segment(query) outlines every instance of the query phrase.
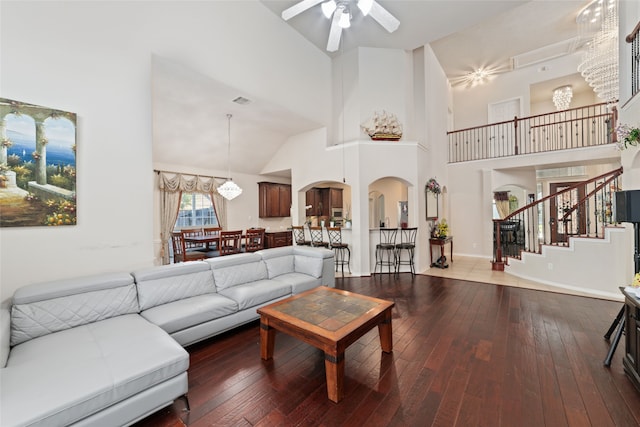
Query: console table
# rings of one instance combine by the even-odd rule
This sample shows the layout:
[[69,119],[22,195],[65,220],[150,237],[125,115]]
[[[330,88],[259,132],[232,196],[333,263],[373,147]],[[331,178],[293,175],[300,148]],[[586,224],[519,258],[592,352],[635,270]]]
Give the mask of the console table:
[[429,238],[430,254],[430,265],[434,264],[433,263],[433,246],[440,246],[440,256],[444,255],[444,247],[447,243],[450,244],[450,261],[453,262],[452,256],[453,252],[453,236],[448,236],[444,238]]

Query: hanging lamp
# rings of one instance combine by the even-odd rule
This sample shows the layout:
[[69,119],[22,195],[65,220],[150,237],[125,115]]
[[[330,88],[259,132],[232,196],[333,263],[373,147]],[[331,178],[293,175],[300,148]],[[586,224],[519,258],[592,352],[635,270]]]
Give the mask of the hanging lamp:
[[232,200],[241,194],[243,190],[236,184],[235,184],[231,178],[230,169],[230,155],[231,133],[231,124],[230,124],[232,115],[227,113],[228,123],[228,157],[227,161],[228,165],[228,177],[226,182],[217,188],[218,193],[223,196],[227,200]]

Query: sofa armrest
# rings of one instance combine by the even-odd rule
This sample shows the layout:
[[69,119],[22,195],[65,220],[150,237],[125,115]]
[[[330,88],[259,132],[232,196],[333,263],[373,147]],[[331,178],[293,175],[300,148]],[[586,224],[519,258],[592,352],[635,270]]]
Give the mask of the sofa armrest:
[[4,368],[8,360],[10,349],[10,311],[9,307],[3,306],[0,309],[0,368]]

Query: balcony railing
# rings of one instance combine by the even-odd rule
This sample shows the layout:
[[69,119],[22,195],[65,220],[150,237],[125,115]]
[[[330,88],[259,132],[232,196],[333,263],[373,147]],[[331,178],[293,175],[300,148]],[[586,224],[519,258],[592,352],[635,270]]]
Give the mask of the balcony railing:
[[622,167],[588,180],[567,187],[519,209],[500,220],[494,220],[494,255],[493,266],[494,270],[502,270],[507,261],[507,257],[520,258],[522,252],[541,253],[542,245],[568,246],[570,237],[580,237],[603,238],[605,227],[615,224],[613,209],[613,193],[620,190],[619,178],[622,173]]
[[520,155],[603,145],[616,142],[616,129],[617,112],[616,107],[607,102],[593,105],[565,110],[557,112],[521,118],[516,117],[512,120],[460,130],[448,132],[449,154],[449,163],[497,158]]
[[639,37],[640,29],[640,21],[631,33],[625,39],[627,43],[631,44],[631,75],[632,97],[636,95],[640,90],[640,35]]

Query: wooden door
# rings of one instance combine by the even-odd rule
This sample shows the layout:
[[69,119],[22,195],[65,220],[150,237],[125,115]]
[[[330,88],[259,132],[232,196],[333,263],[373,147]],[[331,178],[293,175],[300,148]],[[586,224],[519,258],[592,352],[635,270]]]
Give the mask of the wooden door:
[[[549,217],[550,219],[551,243],[562,243],[567,241],[569,235],[577,235],[586,233],[586,213],[584,208],[579,206],[565,222],[561,221],[566,212],[578,203],[586,195],[585,185],[579,185],[573,190],[567,192],[557,197],[550,198],[550,210]],[[564,183],[550,183],[550,194],[554,194],[581,182],[566,182]]]

